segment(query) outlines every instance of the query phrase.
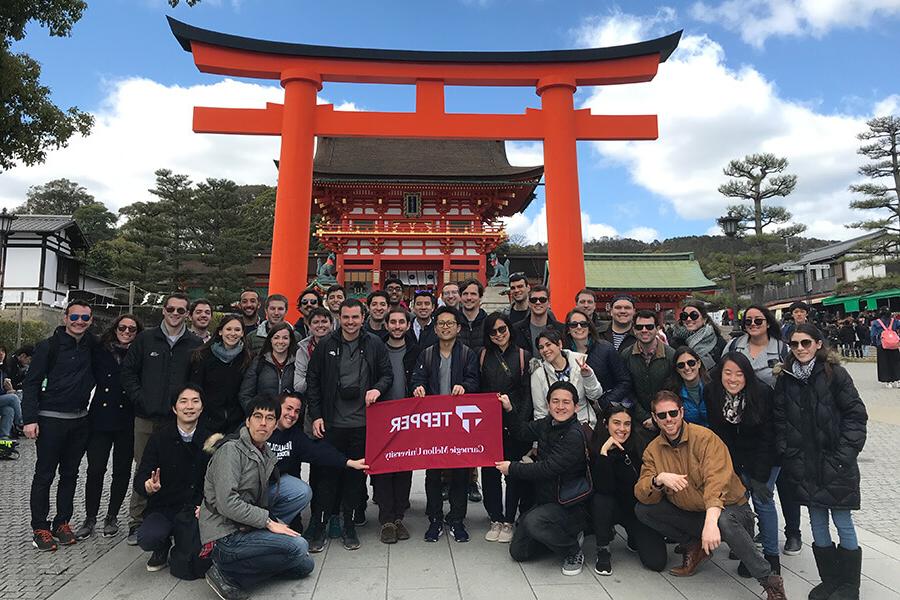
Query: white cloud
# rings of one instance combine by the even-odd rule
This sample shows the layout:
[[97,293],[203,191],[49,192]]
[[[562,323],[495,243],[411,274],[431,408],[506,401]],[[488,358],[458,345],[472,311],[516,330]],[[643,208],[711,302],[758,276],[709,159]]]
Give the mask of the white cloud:
[[[523,213],[519,213],[503,219],[507,232],[511,236],[523,236],[527,243],[547,243],[546,203],[542,200],[539,204],[540,209],[533,219]],[[613,238],[622,237],[628,237],[648,242],[659,238],[659,233],[654,229],[647,227],[636,227],[622,234],[611,225],[592,222],[591,216],[587,213],[582,211],[581,218],[582,240],[588,240],[609,237]]]
[[639,226],[626,231],[622,237],[634,239],[649,243],[660,238],[659,232],[655,229],[648,227]]
[[726,0],[716,5],[696,1],[691,10],[691,15],[700,21],[719,24],[731,30],[738,31],[745,42],[757,47],[762,47],[769,36],[808,36],[820,37],[837,28],[867,27],[874,21],[900,14],[900,0]]
[[[685,35],[673,56],[660,67],[658,76],[650,83],[594,88],[583,104],[597,114],[659,114],[659,140],[648,142],[595,142],[600,162],[613,161],[627,168],[634,182],[666,200],[680,217],[707,221],[723,214],[729,201],[717,193],[717,187],[727,180],[721,171],[728,161],[755,152],[770,152],[789,159],[788,172],[798,174],[798,186],[785,204],[797,221],[808,225],[810,234],[832,239],[853,237],[859,233],[842,225],[860,218],[847,207],[851,196],[846,186],[858,180],[857,134],[866,129],[865,116],[817,113],[813,108],[780,97],[775,84],[749,65],[734,70],[726,65],[723,47],[705,35]],[[616,29],[626,33],[623,42],[652,37],[661,33],[650,25],[635,27],[644,21],[618,12],[601,21],[592,21],[595,39],[586,41],[595,45]],[[882,109],[897,105],[900,98],[895,96],[882,102]],[[583,29],[579,35],[590,35]]]
[[[29,186],[42,184],[57,178],[68,178],[78,182],[113,211],[132,202],[155,199],[146,191],[154,186],[154,171],[159,168],[168,168],[199,181],[209,177],[227,177],[240,184],[275,183],[278,174],[272,161],[279,157],[280,139],[276,136],[258,136],[197,134],[192,131],[192,107],[198,106],[263,108],[267,102],[283,102],[283,91],[280,87],[241,82],[229,79],[212,84],[187,87],[163,85],[148,79],[132,78],[111,83],[107,96],[95,114],[95,126],[90,136],[73,138],[69,147],[49,153],[46,163],[30,167],[20,166],[5,172],[0,179],[0,206],[13,207],[21,203]],[[352,101],[336,105],[336,110],[360,110]],[[319,97],[319,103],[328,102]]]
[[543,153],[543,144],[540,142],[520,142],[509,141],[505,142],[507,157],[510,164],[514,166],[537,166],[544,164]]

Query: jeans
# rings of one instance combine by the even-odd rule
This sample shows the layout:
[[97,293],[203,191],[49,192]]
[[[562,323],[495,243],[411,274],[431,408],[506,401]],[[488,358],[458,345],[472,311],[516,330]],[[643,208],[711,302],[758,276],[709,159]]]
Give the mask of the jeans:
[[565,557],[579,550],[578,535],[586,528],[587,516],[585,509],[580,505],[568,509],[554,502],[536,506],[522,516],[514,532],[509,549],[511,558],[518,562],[527,561],[549,551],[560,557]]
[[11,435],[13,425],[22,425],[23,420],[21,408],[21,403],[18,395],[11,393],[0,395],[0,438],[7,437]]
[[[717,522],[721,538],[744,564],[753,577],[759,580],[767,578],[772,572],[770,564],[755,546],[751,533],[755,516],[748,504],[724,506]],[[701,539],[706,517],[705,512],[685,511],[664,499],[656,504],[637,504],[634,509],[638,519],[664,536],[682,543],[697,543]]]
[[91,431],[87,448],[87,477],[85,491],[86,518],[96,521],[99,510],[108,460],[111,450],[113,457],[113,467],[108,508],[106,512],[106,518],[115,518],[119,513],[130,483],[134,444],[133,439],[133,431],[130,427],[120,431]]
[[309,505],[312,495],[310,487],[307,483],[298,478],[291,475],[281,475],[278,483],[269,483],[268,494],[270,501],[269,511],[272,517],[280,520],[288,525]]
[[61,524],[69,522],[72,516],[79,467],[87,445],[89,433],[88,418],[66,419],[46,417],[38,417],[39,434],[36,443],[37,457],[30,495],[31,525],[32,529],[50,529],[48,518],[50,507],[50,489],[58,468],[59,478],[56,497],[56,513],[52,524],[54,529]]
[[275,576],[296,579],[307,577],[314,570],[314,562],[308,551],[307,541],[301,536],[294,537],[286,535],[273,533],[267,530],[254,530],[246,532],[235,532],[216,541],[212,555],[213,561],[223,575],[234,584],[245,590]]
[[372,475],[373,496],[378,506],[378,520],[381,525],[398,521],[403,519],[406,511],[410,508],[410,495],[412,479],[412,471],[400,472]]
[[623,525],[627,532],[629,545],[635,548],[643,565],[650,570],[658,572],[664,569],[668,559],[667,550],[664,538],[658,533],[636,519],[634,511],[634,504],[623,506],[615,496],[595,492],[591,499],[591,516],[598,549],[609,545],[612,540],[611,532],[613,527],[616,523]]
[[449,483],[449,501],[450,509],[445,520],[449,523],[456,523],[461,522],[466,518],[468,499],[468,488],[471,476],[469,468],[460,468],[456,469],[426,469],[425,487],[426,497],[426,515],[431,519],[443,519],[442,474],[446,473]]
[[819,547],[831,547],[832,541],[829,526],[829,512],[838,532],[839,545],[847,550],[855,550],[859,547],[850,509],[833,509],[814,507],[809,507],[810,524],[815,545]]
[[502,474],[494,467],[482,467],[481,472],[483,499],[484,506],[492,522],[515,523],[517,511],[523,514],[529,510],[533,504],[533,496],[531,483],[524,480],[507,477],[505,478],[506,492],[504,501],[502,486]]
[[[144,451],[151,435],[162,429],[170,421],[167,419],[147,419],[140,417],[135,417],[134,422],[134,434],[133,457],[136,465],[140,465]],[[143,519],[143,513],[147,505],[147,499],[140,494],[132,493],[130,497],[129,512],[129,527],[134,527],[139,526]]]
[[[778,516],[773,497],[767,500],[760,498],[755,494],[751,494],[754,509],[758,517],[760,531],[762,538],[764,555],[779,556],[778,533]],[[771,492],[775,490],[776,481],[781,469],[780,465],[771,468],[769,479],[766,483],[767,489]],[[740,478],[749,491],[749,483],[750,477],[745,473],[741,473]]]

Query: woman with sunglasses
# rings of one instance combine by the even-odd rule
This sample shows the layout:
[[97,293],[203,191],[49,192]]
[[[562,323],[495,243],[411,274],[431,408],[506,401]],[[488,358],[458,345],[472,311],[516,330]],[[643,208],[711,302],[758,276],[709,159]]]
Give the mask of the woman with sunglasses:
[[[780,470],[780,459],[775,450],[775,429],[773,421],[772,389],[757,378],[749,359],[740,352],[729,352],[723,355],[718,365],[712,372],[704,394],[710,428],[726,445],[730,453],[734,470],[750,494],[754,510],[758,516],[764,556],[776,574],[780,574],[780,564],[778,540],[778,518],[773,492]],[[751,577],[750,573],[742,563],[737,570],[742,577]]]
[[685,421],[709,428],[709,423],[706,405],[704,398],[704,389],[710,381],[709,375],[698,353],[693,349],[687,346],[682,346],[676,349],[672,383],[669,387],[683,399],[684,419]]
[[551,385],[558,381],[567,381],[573,384],[579,394],[577,415],[580,422],[593,427],[597,424],[597,402],[602,394],[602,388],[596,375],[587,361],[587,355],[563,349],[563,340],[559,332],[553,329],[547,329],[536,337],[536,344],[542,359],[531,375],[531,391],[535,420],[541,419],[548,414],[547,393]]
[[102,336],[98,345],[94,349],[92,365],[97,386],[89,408],[90,435],[86,452],[88,465],[85,489],[85,521],[75,533],[76,539],[85,539],[94,536],[108,461],[111,453],[113,457],[113,467],[108,504],[102,534],[105,538],[117,535],[119,530],[117,517],[129,487],[134,448],[134,413],[131,401],[121,384],[120,377],[122,363],[131,344],[143,328],[139,320],[133,314],[124,314],[115,319],[112,325]]
[[[497,311],[487,316],[484,322],[484,334],[485,346],[480,353],[480,388],[482,392],[495,392],[513,407],[510,412],[503,411],[503,428],[502,432],[504,460],[517,461],[530,450],[531,445],[516,439],[513,435],[517,424],[531,421],[533,412],[529,386],[529,373],[530,353],[518,347],[512,340],[512,323],[508,316]],[[532,496],[528,482],[506,478],[506,496],[504,501],[501,482],[501,473],[494,467],[481,467],[483,502],[491,521],[490,528],[484,539],[490,542],[509,543],[512,539],[517,510],[523,515],[532,505]]]
[[703,302],[695,299],[689,299],[684,302],[677,322],[672,328],[668,343],[671,347],[688,346],[692,348],[697,352],[706,368],[711,369],[716,363],[725,346],[726,342],[710,319]]
[[593,322],[582,308],[575,308],[567,314],[565,324],[565,341],[568,349],[587,356],[587,361],[596,375],[603,389],[603,393],[599,401],[600,407],[604,408],[611,403],[617,403],[629,406],[633,403],[630,397],[631,389],[631,380],[621,357],[610,342],[601,339]]
[[643,428],[633,429],[631,412],[621,404],[611,403],[604,411],[602,426],[596,428],[590,444],[590,458],[594,489],[590,509],[597,546],[596,573],[605,576],[612,575],[611,555],[608,547],[615,534],[613,526],[620,523],[626,530],[628,548],[637,553],[643,565],[653,571],[660,572],[665,568],[667,561],[667,551],[664,537],[636,519],[634,508],[637,501],[633,492],[642,467],[642,456],[648,440]]
[[775,386],[775,376],[772,371],[774,366],[784,361],[788,353],[788,347],[782,340],[781,330],[778,321],[772,312],[764,306],[758,305],[752,305],[745,309],[741,326],[744,334],[732,340],[726,347],[725,352],[738,352],[745,355],[750,361],[758,378],[771,387]]
[[244,328],[240,315],[233,314],[222,317],[212,338],[193,353],[190,381],[203,389],[203,411],[201,415],[199,425],[211,432],[228,434],[234,431],[244,422],[245,416],[238,397],[243,378],[251,363],[252,357],[249,347],[243,340]]
[[[808,507],[813,538],[813,551],[821,582],[809,594],[810,599],[858,598],[862,557],[850,511],[860,509],[860,475],[857,460],[866,440],[867,411],[849,374],[839,363],[838,357],[827,350],[819,329],[808,323],[796,325],[789,340],[791,353],[777,375],[774,415],[778,451],[782,454],[783,474],[795,487],[798,501]],[[839,545],[834,547],[829,528],[829,515],[838,532]]]
[[297,342],[290,325],[284,321],[270,327],[266,338],[259,352],[244,375],[239,394],[239,400],[242,407],[246,408],[255,396],[260,395],[274,397],[293,392],[295,360]]

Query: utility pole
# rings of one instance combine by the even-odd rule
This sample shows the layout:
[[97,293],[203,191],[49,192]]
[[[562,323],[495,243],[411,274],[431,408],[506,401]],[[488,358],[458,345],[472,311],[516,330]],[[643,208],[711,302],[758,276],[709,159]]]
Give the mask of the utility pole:
[[133,315],[134,308],[135,286],[134,282],[130,280],[129,285],[129,299],[128,303],[129,307],[128,312]]

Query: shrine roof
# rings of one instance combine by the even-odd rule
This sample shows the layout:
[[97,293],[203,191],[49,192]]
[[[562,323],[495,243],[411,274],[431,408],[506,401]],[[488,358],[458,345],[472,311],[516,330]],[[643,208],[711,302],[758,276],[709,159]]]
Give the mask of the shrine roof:
[[692,252],[684,253],[638,254],[584,254],[586,286],[592,290],[603,291],[611,290],[632,291],[698,291],[715,289],[717,285],[706,277]]

